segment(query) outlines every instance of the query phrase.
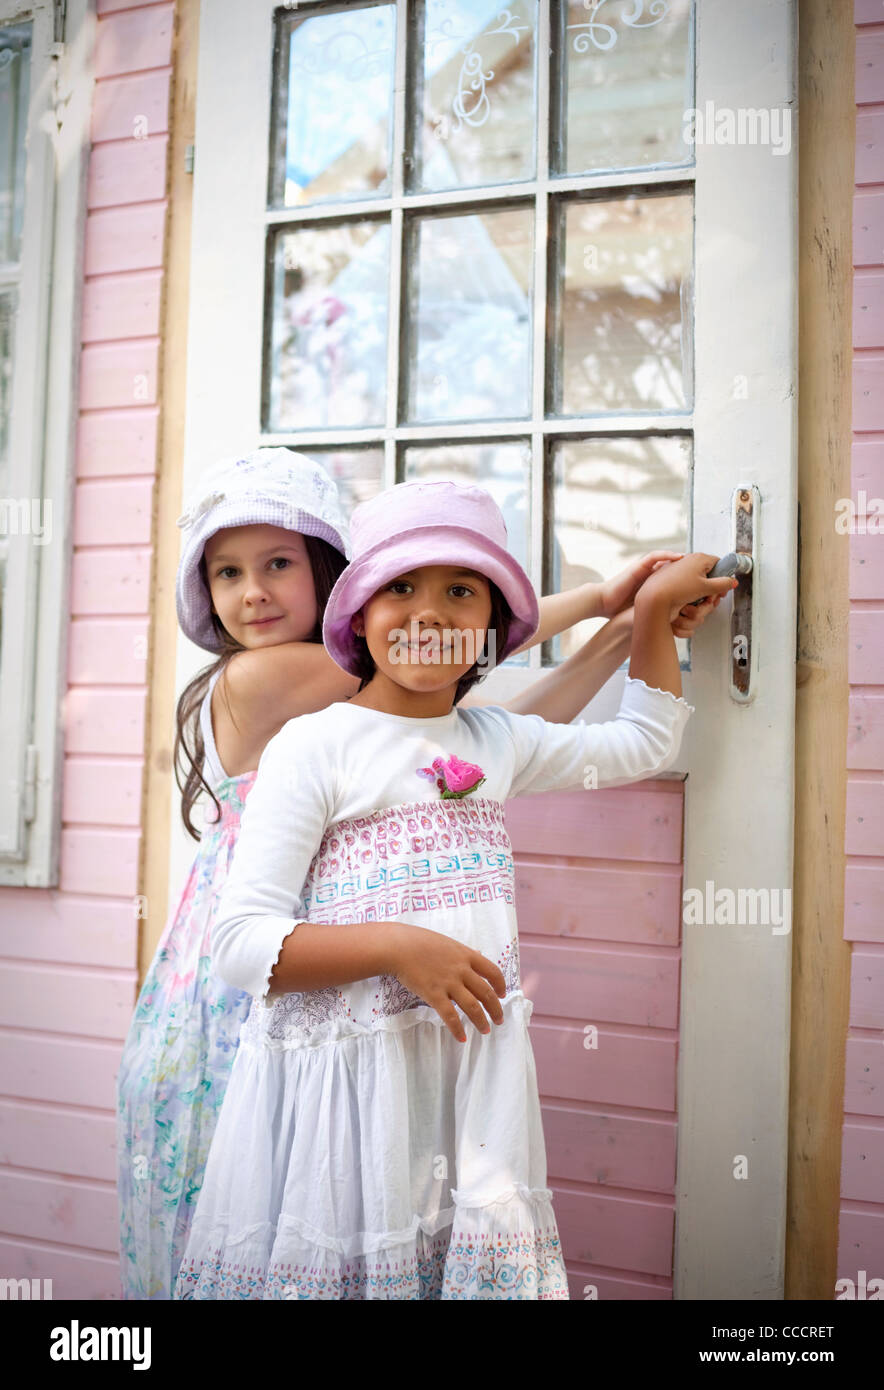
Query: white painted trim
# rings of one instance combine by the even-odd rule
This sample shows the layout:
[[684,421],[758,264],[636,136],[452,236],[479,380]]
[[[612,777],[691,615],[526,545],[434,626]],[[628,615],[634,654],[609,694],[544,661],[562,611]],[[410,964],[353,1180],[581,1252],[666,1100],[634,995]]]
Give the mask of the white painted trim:
[[[185,497],[204,468],[219,458],[253,450],[260,444],[261,371],[269,128],[272,85],[273,0],[261,0],[245,10],[237,0],[202,0],[199,30],[187,367],[187,401],[182,489]],[[171,807],[169,902],[178,898],[197,846],[182,827],[179,796],[175,787]],[[213,659],[178,632],[176,687],[178,692]],[[230,170],[236,170],[235,197],[231,198]]]
[[24,771],[32,717],[36,615],[40,550],[52,549],[27,532],[36,505],[39,518],[46,515],[41,481],[43,454],[42,418],[45,400],[54,199],[54,174],[51,142],[43,126],[52,109],[53,63],[50,53],[53,37],[53,7],[49,0],[38,0],[26,13],[22,5],[7,6],[6,22],[30,22],[31,29],[23,218],[18,281],[18,302],[13,331],[13,362],[7,486],[11,514],[19,503],[26,509],[24,518],[17,515],[5,540],[6,565],[0,662],[0,853],[7,860],[23,862],[26,846]]
[[[25,639],[8,671],[16,708],[21,714],[14,747],[3,746],[3,769],[19,782],[27,742],[37,748],[36,811],[26,841],[18,820],[17,857],[0,858],[0,883],[47,887],[58,882],[64,687],[68,622],[67,604],[75,449],[82,263],[93,78],[91,69],[95,25],[94,0],[68,0],[64,51],[54,62],[47,55],[54,38],[53,4],[40,0],[26,8],[38,19],[43,61],[32,70],[32,91],[42,94],[29,136],[28,195],[32,167],[42,201],[26,205],[24,239],[41,268],[27,272],[38,276],[40,287],[36,310],[27,316],[26,359],[29,371],[30,419],[24,436],[18,427],[10,451],[28,473],[26,493],[52,500],[52,541],[34,549],[20,605],[9,596]],[[66,102],[61,131],[55,133],[54,101]],[[1,800],[19,816],[20,798],[15,788]],[[27,7],[15,3],[3,5],[3,19],[12,19]],[[53,122],[46,131],[34,127],[47,113]],[[57,67],[57,96],[53,91],[53,66]]]

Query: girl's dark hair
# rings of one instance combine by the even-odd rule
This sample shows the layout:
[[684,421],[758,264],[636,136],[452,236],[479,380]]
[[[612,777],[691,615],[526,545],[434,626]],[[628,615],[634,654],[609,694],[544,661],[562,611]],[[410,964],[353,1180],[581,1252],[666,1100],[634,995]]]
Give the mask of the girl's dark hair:
[[[495,650],[497,654],[504,649],[513,617],[512,610],[499,588],[489,579],[491,606],[488,630],[495,632]],[[365,638],[357,635],[355,639],[360,682],[358,693],[369,683],[375,673],[376,665],[371,655]],[[453,703],[457,705],[474,685],[484,679],[492,667],[488,665],[480,667],[478,660],[462,675],[457,684]],[[480,656],[487,656],[487,636]]]
[[[212,621],[221,646],[220,654],[214,663],[199,673],[186,687],[179,698],[176,713],[176,733],[173,760],[176,783],[182,796],[181,809],[183,823],[189,835],[198,841],[201,837],[192,820],[191,813],[196,799],[203,790],[208,792],[219,816],[220,804],[203,775],[205,751],[199,717],[200,708],[214,674],[224,668],[236,653],[246,649],[225,630],[217,614],[212,613]],[[304,640],[314,643],[322,643],[322,620],[331,590],[348,562],[343,553],[321,538],[304,534],[303,539],[312,570],[317,606],[317,621],[311,634]],[[208,594],[209,586],[204,554],[199,563],[200,574]]]

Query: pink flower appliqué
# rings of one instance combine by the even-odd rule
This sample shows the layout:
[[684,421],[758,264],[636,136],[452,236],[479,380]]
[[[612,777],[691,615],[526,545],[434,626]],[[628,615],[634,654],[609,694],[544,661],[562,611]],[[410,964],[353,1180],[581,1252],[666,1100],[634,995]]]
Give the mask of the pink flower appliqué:
[[485,780],[484,771],[478,766],[464,761],[452,754],[446,759],[437,756],[431,767],[417,769],[417,774],[435,781],[442,794],[443,799],[458,799],[466,796],[477,789]]

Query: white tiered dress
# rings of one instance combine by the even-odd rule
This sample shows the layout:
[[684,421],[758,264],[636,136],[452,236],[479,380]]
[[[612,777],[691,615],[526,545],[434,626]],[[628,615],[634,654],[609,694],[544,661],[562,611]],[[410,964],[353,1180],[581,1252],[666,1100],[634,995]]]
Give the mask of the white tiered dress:
[[[658,774],[675,759],[692,705],[628,676],[617,717],[603,724],[557,725],[492,706],[458,710],[440,718],[414,719],[341,703],[289,722],[266,747],[249,799],[213,930],[213,966],[219,977],[254,996],[228,1083],[174,1296],[183,1299],[569,1299],[569,1292],[547,1175],[537,1078],[528,1027],[533,1005],[521,991],[512,851],[502,812],[508,797],[574,787],[619,785]],[[451,936],[494,960],[505,976],[504,1021],[484,1035],[461,1013],[466,1042],[459,1042],[432,1008],[388,975],[268,1000],[269,979],[284,940],[301,922],[330,923],[400,920]],[[462,799],[448,799],[417,770],[451,755],[481,768],[485,781]]]

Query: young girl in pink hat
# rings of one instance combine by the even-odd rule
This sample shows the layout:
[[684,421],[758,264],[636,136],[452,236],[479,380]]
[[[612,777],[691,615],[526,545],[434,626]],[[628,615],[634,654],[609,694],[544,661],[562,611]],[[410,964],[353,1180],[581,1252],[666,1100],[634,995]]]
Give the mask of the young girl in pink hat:
[[[251,995],[220,980],[210,967],[209,933],[218,893],[224,881],[263,748],[289,719],[322,709],[357,692],[360,679],[341,670],[321,643],[325,602],[347,562],[349,536],[334,481],[316,461],[281,447],[221,461],[203,475],[179,523],[184,534],[175,595],[183,633],[216,659],[186,687],[179,701],[175,759],[184,825],[200,846],[144,981],[123,1050],[117,1085],[117,1133],[121,1276],[124,1298],[170,1299],[211,1141]],[[570,721],[625,658],[634,593],[657,563],[673,558],[672,552],[653,552],[608,582],[541,599],[541,624],[531,642],[543,640],[589,616],[613,619],[582,650],[511,703],[512,709]],[[706,615],[709,606],[673,616],[673,631],[689,636]],[[209,795],[208,820],[201,837],[192,816],[199,793]]]
[[612,786],[656,775],[674,760],[691,707],[682,698],[672,614],[699,596],[718,598],[736,581],[705,577],[716,557],[690,554],[650,574],[637,593],[630,668],[618,716],[605,724],[557,724],[497,706],[464,707],[463,697],[483,672],[537,636],[540,611],[529,579],[507,550],[504,520],[487,491],[448,483],[407,483],[357,507],[352,518],[353,555],[326,604],[323,637],[330,656],[359,684],[358,693],[286,723],[264,749],[212,930],[213,968],[222,980],[251,996],[174,1294],[181,1299],[568,1299],[568,1289],[546,1170],[536,1073],[527,1024],[533,1007],[521,989],[512,853],[502,813],[508,797],[587,785]]

